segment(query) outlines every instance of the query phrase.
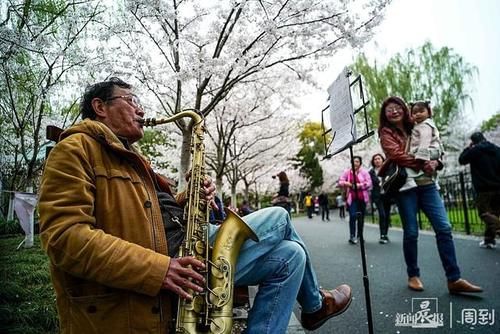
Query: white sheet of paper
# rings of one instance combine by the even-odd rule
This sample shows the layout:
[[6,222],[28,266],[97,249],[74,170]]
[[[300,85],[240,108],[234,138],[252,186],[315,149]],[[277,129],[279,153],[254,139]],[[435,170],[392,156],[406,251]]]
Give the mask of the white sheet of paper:
[[338,76],[328,89],[330,100],[330,118],[332,133],[334,137],[328,153],[332,155],[335,154],[357,139],[356,132],[356,128],[354,120],[354,113],[350,90],[350,85],[348,73],[348,69],[346,67]]

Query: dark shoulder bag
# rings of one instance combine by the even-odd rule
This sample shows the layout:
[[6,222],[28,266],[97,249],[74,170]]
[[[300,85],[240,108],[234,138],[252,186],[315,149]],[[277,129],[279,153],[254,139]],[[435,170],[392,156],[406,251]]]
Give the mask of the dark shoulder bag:
[[385,176],[382,182],[382,188],[385,194],[391,195],[397,193],[406,182],[407,176],[406,169],[398,165],[393,161],[389,161],[386,169]]
[[[405,167],[401,167],[394,161],[388,159],[385,163],[387,164],[387,168],[385,170],[385,174],[381,186],[385,194],[392,195],[396,194],[406,182],[407,178],[407,173]],[[405,152],[408,152],[410,139],[408,139],[405,146]]]
[[164,226],[167,239],[168,253],[169,257],[175,257],[178,253],[180,247],[185,237],[185,227],[186,223],[184,220],[184,209],[178,204],[173,196],[166,192],[157,191],[157,194],[160,206]]

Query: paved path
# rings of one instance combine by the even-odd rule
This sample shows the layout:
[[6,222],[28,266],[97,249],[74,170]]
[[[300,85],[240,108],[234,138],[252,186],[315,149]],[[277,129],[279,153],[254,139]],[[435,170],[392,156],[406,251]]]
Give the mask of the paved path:
[[[398,229],[391,229],[389,235],[391,242],[385,245],[378,244],[378,226],[365,224],[365,244],[374,329],[374,333],[432,333],[479,333],[483,334],[500,333],[500,249],[490,250],[480,249],[478,245],[480,238],[455,234],[455,244],[459,263],[464,277],[483,287],[486,292],[475,296],[453,296],[448,293],[444,274],[439,258],[433,233],[424,231],[419,236],[419,264],[421,268],[421,277],[425,287],[424,292],[413,292],[406,287],[406,272],[402,252],[402,231]],[[360,250],[360,245],[348,245],[348,222],[337,218],[337,211],[331,211],[331,222],[322,222],[320,217],[316,216],[311,220],[306,217],[294,218],[293,223],[308,246],[320,283],[326,288],[331,288],[345,282],[353,287],[353,301],[349,309],[342,315],[332,319],[314,333],[368,333],[367,316]],[[429,302],[430,314],[442,319],[442,326],[435,328],[417,328],[396,326],[397,319],[420,310],[419,305],[425,301]],[[305,333],[296,319],[300,317],[300,311],[297,306],[290,322],[289,334]]]

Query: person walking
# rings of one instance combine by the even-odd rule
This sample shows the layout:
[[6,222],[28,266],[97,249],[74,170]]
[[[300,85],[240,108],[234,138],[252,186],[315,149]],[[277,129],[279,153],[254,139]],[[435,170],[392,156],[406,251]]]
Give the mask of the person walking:
[[369,202],[369,191],[372,185],[370,175],[367,170],[362,167],[362,158],[359,156],[354,156],[353,159],[354,171],[350,168],[345,170],[339,180],[339,186],[344,187],[347,192],[347,202],[349,213],[349,226],[350,236],[348,242],[352,244],[357,244],[359,237],[361,231],[357,230],[357,218],[360,219],[359,225],[363,227],[366,211],[366,207]]
[[[440,166],[440,162],[435,160],[420,160],[410,155],[406,151],[407,142],[410,137],[413,125],[408,107],[402,98],[393,96],[387,98],[381,105],[378,130],[381,146],[388,160],[395,163],[401,167],[408,167],[418,171],[423,170],[428,177],[416,180],[418,186],[396,193],[395,197],[403,227],[403,252],[407,268],[408,282],[408,288],[415,291],[423,291],[424,287],[420,277],[420,271],[417,254],[418,244],[418,232],[417,213],[420,208],[429,220],[435,232],[438,251],[447,280],[447,286],[450,293],[473,293],[482,292],[482,288],[462,278],[456,257],[455,248],[450,225],[444,205],[432,177],[436,170]],[[380,169],[379,176],[384,177],[388,166],[387,162]]]
[[343,194],[340,194],[336,196],[336,203],[339,210],[339,218],[344,219],[345,219],[345,203]]
[[290,183],[286,172],[282,171],[276,175],[271,176],[273,179],[278,177],[279,183],[279,189],[277,193],[272,198],[271,202],[273,206],[279,206],[285,208],[290,215],[292,202],[289,196],[289,189]]
[[311,219],[313,218],[314,205],[313,200],[311,193],[308,192],[305,197],[304,199],[304,203],[307,213],[308,218]]
[[373,204],[376,208],[378,213],[378,218],[380,235],[379,244],[385,244],[389,243],[388,232],[390,224],[390,216],[391,200],[389,196],[384,193],[381,187],[381,178],[377,175],[385,159],[382,154],[377,153],[372,156],[371,163],[372,167],[369,171],[372,181],[371,200]]
[[322,221],[325,221],[325,217],[326,215],[326,220],[329,221],[329,205],[328,196],[325,192],[321,192],[321,193],[318,198],[319,202],[320,209],[322,218]]
[[477,195],[476,204],[478,211],[480,217],[485,224],[484,240],[478,245],[482,248],[492,249],[496,247],[496,236],[500,229],[500,147],[488,141],[481,132],[474,132],[470,138],[471,142],[463,151],[459,157],[459,163],[462,165],[470,164],[472,183]]

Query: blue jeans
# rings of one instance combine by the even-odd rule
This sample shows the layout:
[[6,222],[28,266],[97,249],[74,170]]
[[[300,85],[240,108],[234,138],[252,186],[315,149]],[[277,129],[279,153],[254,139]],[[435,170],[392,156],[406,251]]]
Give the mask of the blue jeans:
[[387,236],[390,223],[390,216],[391,202],[389,197],[385,195],[381,194],[377,198],[373,198],[372,201],[376,208],[378,213],[379,218],[379,222],[380,236]]
[[435,232],[437,245],[440,258],[448,281],[454,281],[460,278],[460,270],[457,264],[451,226],[449,222],[443,201],[439,195],[438,191],[435,184],[420,186],[397,194],[396,199],[399,212],[403,226],[403,250],[407,269],[408,277],[420,276],[420,272],[417,261],[418,252],[417,249],[418,233],[417,216],[418,208],[421,209],[429,220]]
[[[356,235],[357,225],[357,212],[359,211],[361,215],[360,216],[360,223],[361,228],[363,228],[365,212],[366,212],[366,203],[362,200],[353,200],[351,204],[349,206],[349,221],[350,239],[354,239],[355,237],[359,237],[361,233],[359,232],[362,232],[358,230]],[[358,211],[358,207],[359,205],[359,209]]]
[[[248,317],[246,333],[286,333],[291,314],[296,300],[301,306],[303,312],[309,313],[319,310],[322,305],[322,297],[320,293],[316,275],[313,269],[309,254],[302,240],[291,223],[289,213],[281,207],[272,207],[259,210],[243,218],[260,239],[258,243],[248,240],[243,243],[237,262],[235,277],[235,285],[258,285],[259,289]],[[210,226],[210,237],[212,243],[215,238],[216,226]]]

